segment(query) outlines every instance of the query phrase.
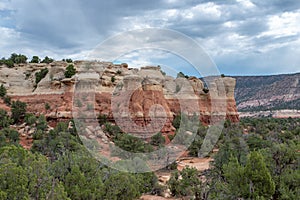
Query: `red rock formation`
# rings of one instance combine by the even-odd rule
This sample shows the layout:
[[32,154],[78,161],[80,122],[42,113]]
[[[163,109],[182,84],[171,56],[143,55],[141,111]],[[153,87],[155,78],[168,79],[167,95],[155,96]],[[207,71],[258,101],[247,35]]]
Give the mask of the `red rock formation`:
[[[0,82],[12,86],[8,88],[9,96],[14,100],[19,100],[27,103],[27,111],[37,114],[45,114],[48,119],[56,120],[72,118],[72,110],[89,110],[91,106],[95,109],[94,116],[100,113],[108,116],[110,120],[114,120],[127,132],[135,134],[144,134],[146,130],[152,134],[160,131],[166,134],[173,134],[175,130],[171,123],[175,115],[183,111],[189,115],[197,114],[203,123],[208,124],[217,119],[223,117],[233,122],[238,122],[239,118],[233,93],[235,84],[235,80],[231,78],[221,78],[214,80],[209,92],[207,94],[203,92],[203,84],[201,80],[193,77],[188,80],[184,79],[173,79],[169,77],[165,78],[160,72],[159,68],[151,67],[146,67],[139,71],[128,68],[122,65],[113,65],[110,63],[93,63],[88,66],[101,66],[102,70],[97,69],[97,74],[95,86],[96,90],[90,98],[88,93],[79,93],[80,97],[80,103],[78,98],[74,99],[74,83],[76,78],[68,79],[59,78],[65,65],[57,63],[58,67],[53,63],[51,66],[43,65],[43,67],[49,67],[50,73],[38,84],[36,89],[34,89],[34,76],[30,76],[33,80],[28,80],[20,74],[16,74],[31,84],[20,86],[19,81],[15,83],[11,80],[6,78],[6,73],[1,77],[1,70],[7,70],[0,67]],[[32,73],[40,69],[40,67],[34,69],[29,63],[27,68],[23,66],[18,70],[24,70],[23,74],[28,73],[28,69]],[[78,62],[76,66],[78,71],[85,73],[82,66],[85,62]],[[0,107],[7,110],[9,108],[0,100]],[[27,93],[21,93],[23,87],[32,87],[32,89],[26,88]],[[175,92],[177,85],[181,85],[181,91]],[[224,85],[224,91],[221,95],[220,89],[220,85]],[[72,106],[76,104],[82,104],[80,109]],[[45,106],[46,102],[50,105],[50,109],[46,110]],[[120,85],[122,83],[122,91],[117,89]],[[114,77],[116,81],[112,82],[110,77]],[[135,84],[133,88],[132,80]],[[95,97],[95,102],[91,97]],[[151,115],[156,116],[151,119]]]

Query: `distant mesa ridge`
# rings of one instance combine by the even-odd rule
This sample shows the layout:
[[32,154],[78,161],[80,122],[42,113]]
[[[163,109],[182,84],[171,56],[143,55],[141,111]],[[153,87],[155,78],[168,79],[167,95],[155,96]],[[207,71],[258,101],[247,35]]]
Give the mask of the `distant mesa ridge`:
[[238,110],[242,113],[242,117],[246,113],[255,113],[255,115],[261,115],[277,117],[300,117],[299,113],[300,107],[300,73],[294,74],[287,74],[264,76],[235,76],[236,82],[235,96]]

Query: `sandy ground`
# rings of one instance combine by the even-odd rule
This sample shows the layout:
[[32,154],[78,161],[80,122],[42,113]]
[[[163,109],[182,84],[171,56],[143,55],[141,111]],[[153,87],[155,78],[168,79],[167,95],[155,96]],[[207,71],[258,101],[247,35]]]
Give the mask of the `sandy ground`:
[[140,200],[180,200],[177,198],[165,198],[160,196],[148,195],[145,195],[141,196]]
[[178,166],[177,168],[180,172],[184,167],[188,167],[187,166],[196,168],[199,171],[203,171],[209,169],[210,162],[214,160],[211,158],[200,158],[190,157],[186,157],[184,158],[180,158],[179,162],[178,160]]

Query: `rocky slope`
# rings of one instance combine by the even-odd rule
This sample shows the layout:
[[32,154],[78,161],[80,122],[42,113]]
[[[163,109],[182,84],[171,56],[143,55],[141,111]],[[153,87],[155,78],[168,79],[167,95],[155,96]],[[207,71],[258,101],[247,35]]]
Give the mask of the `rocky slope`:
[[[184,112],[188,115],[192,115],[196,114],[203,122],[208,124],[212,122],[215,116],[224,116],[235,123],[239,120],[234,95],[235,79],[227,77],[213,79],[208,83],[210,91],[207,93],[203,92],[204,85],[202,81],[194,77],[188,79],[182,78],[175,79],[171,77],[163,75],[159,67],[144,67],[139,70],[128,68],[127,64],[116,65],[109,62],[100,62],[74,61],[74,65],[77,71],[76,75],[71,78],[65,78],[64,73],[69,64],[65,62],[54,62],[50,64],[36,64],[30,63],[17,65],[13,68],[8,68],[5,66],[0,66],[0,84],[3,84],[7,89],[8,95],[14,100],[20,100],[27,103],[27,111],[37,114],[44,114],[48,119],[53,120],[70,119],[77,113],[95,116],[100,114],[105,115],[111,120],[115,120],[119,126],[127,132],[140,133],[146,130],[152,132],[174,133],[174,127],[170,124],[174,116],[180,112]],[[37,84],[35,84],[35,73],[45,68],[49,70],[46,76]],[[8,109],[2,101],[0,101],[1,108]],[[51,107],[47,108],[46,103]]]
[[238,110],[244,112],[256,112],[265,111],[271,113],[268,111],[277,110],[276,115],[280,116],[280,110],[285,110],[282,114],[286,113],[286,110],[300,110],[300,73],[295,74],[276,75],[270,76],[245,76],[235,77],[237,81],[235,93],[237,104]]

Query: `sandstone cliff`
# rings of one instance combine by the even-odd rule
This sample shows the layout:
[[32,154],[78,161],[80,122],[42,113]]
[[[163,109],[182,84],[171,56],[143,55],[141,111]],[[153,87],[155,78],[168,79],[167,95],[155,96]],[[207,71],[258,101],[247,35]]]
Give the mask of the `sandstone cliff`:
[[[195,114],[199,116],[200,120],[207,124],[211,123],[212,116],[225,115],[227,119],[236,122],[239,120],[234,95],[235,79],[227,77],[223,78],[215,78],[209,81],[209,92],[203,92],[204,84],[200,79],[191,76],[189,79],[181,78],[174,79],[173,77],[163,75],[159,67],[144,67],[139,70],[130,68],[125,64],[118,65],[107,62],[98,62],[76,61],[73,63],[78,73],[71,78],[64,78],[64,72],[68,64],[65,62],[54,62],[50,64],[20,64],[11,69],[4,66],[0,66],[0,84],[3,84],[7,89],[8,95],[14,100],[20,100],[27,103],[27,110],[36,114],[45,114],[48,119],[68,119],[72,118],[72,112],[80,107],[88,111],[94,110],[93,115],[103,114],[108,116],[112,120],[118,119],[118,125],[130,132],[141,132],[141,126],[156,133],[158,128],[162,128],[162,132],[166,133],[170,133],[174,132],[171,122],[176,114],[183,112],[189,115]],[[49,70],[46,76],[37,84],[35,84],[35,73],[45,68]],[[84,86],[79,84],[83,82],[92,84],[92,91]],[[0,105],[3,109],[8,109],[1,100]],[[46,104],[51,105],[48,109]]]

